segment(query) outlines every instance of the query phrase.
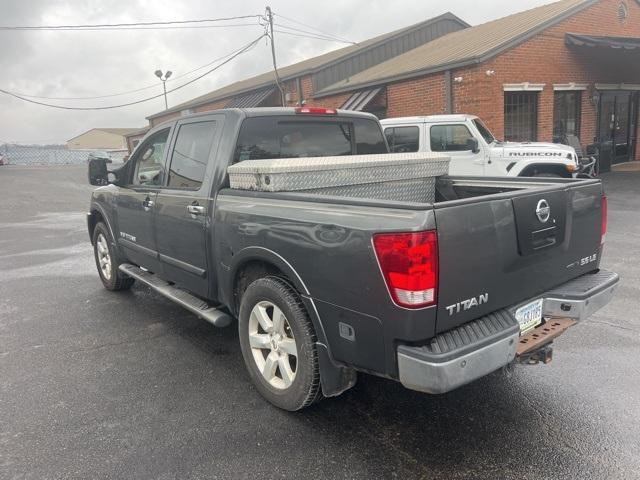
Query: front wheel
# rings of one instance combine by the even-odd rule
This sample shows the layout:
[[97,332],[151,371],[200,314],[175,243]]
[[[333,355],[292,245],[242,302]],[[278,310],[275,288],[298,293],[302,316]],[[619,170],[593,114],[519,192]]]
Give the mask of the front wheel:
[[133,278],[126,276],[118,270],[118,264],[112,243],[110,234],[105,224],[100,221],[95,227],[93,234],[94,257],[100,278],[106,289],[114,291],[121,290],[125,290],[131,288],[135,280]]
[[318,360],[315,344],[316,339],[312,324],[296,291],[283,280],[276,277],[266,277],[257,280],[250,284],[242,296],[239,315],[239,336],[242,352],[247,369],[253,383],[263,397],[276,406],[285,410],[294,411],[307,407],[321,397]]

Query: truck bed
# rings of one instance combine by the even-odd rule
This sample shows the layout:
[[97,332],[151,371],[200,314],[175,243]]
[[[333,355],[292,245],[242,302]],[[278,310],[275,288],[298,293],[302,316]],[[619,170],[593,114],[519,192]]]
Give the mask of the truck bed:
[[[407,201],[283,192],[260,192],[223,189],[216,199],[216,236],[237,249],[257,247],[285,260],[303,283],[299,286],[320,316],[334,359],[371,371],[392,373],[396,371],[395,348],[398,343],[420,344],[444,332],[490,313],[516,304],[598,268],[601,250],[602,186],[599,180],[462,177],[441,177],[438,181],[436,202]],[[371,242],[375,233],[437,230],[439,257],[439,280],[436,306],[415,310],[400,307],[391,300]],[[551,209],[550,223],[543,225],[536,219],[536,203],[545,198]],[[354,326],[358,339],[355,343],[340,336],[339,323]],[[237,260],[231,250],[223,247],[217,255],[222,265],[232,266]],[[553,234],[536,237],[548,224],[553,228]]]

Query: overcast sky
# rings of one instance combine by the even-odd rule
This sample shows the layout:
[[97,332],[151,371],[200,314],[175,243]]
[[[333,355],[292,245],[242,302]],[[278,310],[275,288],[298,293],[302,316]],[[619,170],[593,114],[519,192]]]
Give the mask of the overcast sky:
[[[162,93],[162,88],[154,73],[155,69],[172,70],[175,76],[187,72],[235,50],[260,35],[264,30],[254,20],[240,20],[232,23],[256,23],[251,26],[220,28],[108,31],[0,31],[0,89],[31,95],[55,97],[82,97],[112,94],[158,84],[151,89],[127,95],[95,100],[39,100],[45,102],[77,106],[99,106],[125,103]],[[550,2],[550,0],[451,0],[447,2],[420,0],[327,0],[311,2],[288,0],[274,0],[270,3],[278,22],[297,28],[307,28],[278,17],[278,13],[338,36],[358,42],[450,11],[473,25]],[[238,1],[188,0],[0,0],[0,26],[115,23],[201,19],[264,13],[265,3],[252,0]],[[145,117],[164,109],[164,100],[159,98],[134,106],[102,111],[68,111],[30,104],[0,93],[0,142],[60,143],[93,127],[141,127],[147,124]],[[271,66],[270,47],[263,39],[257,47],[195,83],[169,95],[169,107],[235,81],[268,71]],[[343,46],[339,43],[276,34],[278,65],[286,65]],[[166,84],[170,89],[197,75],[193,74]]]

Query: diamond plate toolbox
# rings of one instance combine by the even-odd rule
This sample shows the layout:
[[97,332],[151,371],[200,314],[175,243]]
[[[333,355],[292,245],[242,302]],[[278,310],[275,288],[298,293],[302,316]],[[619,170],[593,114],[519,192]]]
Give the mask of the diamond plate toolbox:
[[[416,182],[424,178],[432,181],[419,182],[422,201],[427,201],[435,196],[433,178],[448,173],[450,157],[428,152],[373,155],[361,155],[334,157],[318,157],[257,160],[247,160],[228,167],[231,188],[272,192],[285,191],[307,191],[314,193],[364,197],[374,195],[377,199],[379,194],[385,192],[385,183],[390,181],[392,189],[405,192],[402,196],[416,193]],[[410,184],[412,188],[402,188],[402,180]]]

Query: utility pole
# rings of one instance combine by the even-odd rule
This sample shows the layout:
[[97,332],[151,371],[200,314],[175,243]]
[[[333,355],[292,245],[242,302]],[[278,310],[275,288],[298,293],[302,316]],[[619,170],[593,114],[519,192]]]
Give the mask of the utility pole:
[[266,6],[266,13],[267,19],[269,23],[269,29],[270,33],[269,36],[271,44],[272,57],[276,84],[280,93],[281,100],[281,104],[284,108],[285,104],[285,95],[278,72],[276,62],[276,58],[274,41],[273,20],[273,15],[270,6]]

